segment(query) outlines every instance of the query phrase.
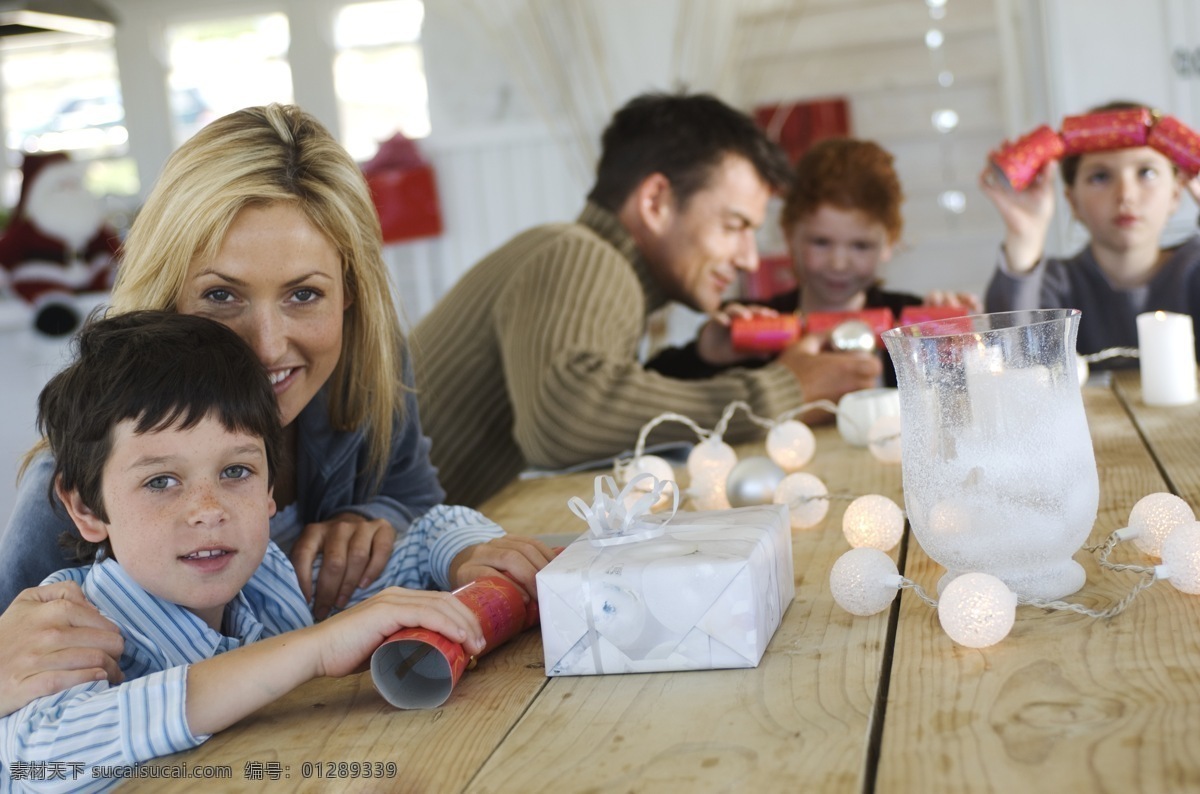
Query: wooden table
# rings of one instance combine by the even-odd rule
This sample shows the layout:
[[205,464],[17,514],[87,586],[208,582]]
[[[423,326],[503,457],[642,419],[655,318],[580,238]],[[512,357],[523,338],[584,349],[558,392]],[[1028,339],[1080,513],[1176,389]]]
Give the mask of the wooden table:
[[[814,530],[793,533],[797,596],[756,669],[546,679],[539,635],[532,631],[485,658],[466,675],[444,707],[428,711],[394,711],[375,692],[367,675],[312,682],[191,752],[159,760],[158,767],[229,765],[233,777],[220,790],[475,792],[777,791],[850,792],[1018,791],[1171,792],[1200,790],[1200,602],[1161,581],[1140,595],[1126,612],[1109,621],[1022,606],[1010,637],[990,649],[974,650],[955,645],[940,628],[935,612],[906,589],[890,610],[869,618],[853,617],[834,604],[827,587],[829,567],[848,547],[839,529],[845,502],[835,502],[826,520]],[[1124,374],[1109,387],[1088,386],[1083,392],[1100,473],[1101,504],[1091,542],[1098,542],[1126,523],[1131,506],[1143,495],[1169,489],[1200,505],[1200,406],[1156,410],[1141,405],[1137,375]],[[511,532],[532,535],[582,531],[565,506],[570,495],[591,496],[593,474],[512,483],[483,509]],[[816,457],[808,468],[836,492],[883,493],[902,503],[899,466],[881,464],[822,427]],[[1091,556],[1080,552],[1089,581],[1071,601],[1104,609],[1130,591],[1134,575],[1099,570]],[[942,570],[908,539],[893,554],[904,573],[932,593]],[[338,778],[338,762],[396,762],[399,775],[387,780]],[[129,784],[149,791],[215,790],[212,780],[144,780]],[[1129,543],[1122,545],[1112,559],[1146,564]]]

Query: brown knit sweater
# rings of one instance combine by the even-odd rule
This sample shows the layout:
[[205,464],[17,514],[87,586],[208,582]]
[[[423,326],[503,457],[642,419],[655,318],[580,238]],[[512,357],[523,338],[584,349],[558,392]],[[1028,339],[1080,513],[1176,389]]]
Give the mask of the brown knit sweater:
[[[661,413],[674,410],[711,429],[729,401],[744,400],[761,416],[771,417],[802,403],[799,389],[789,370],[777,364],[753,370],[733,369],[706,380],[676,380],[644,369],[636,357],[649,313],[667,303],[628,234],[613,214],[589,203],[574,224],[551,224],[523,232],[476,264],[414,329],[412,344],[422,425],[433,442],[431,456],[451,504],[477,505],[508,482],[528,464],[558,467],[618,454],[633,447],[642,426]],[[655,429],[649,441],[695,440],[694,433],[682,425],[667,422]],[[731,442],[751,437],[758,429],[746,421],[735,421],[726,436]]]

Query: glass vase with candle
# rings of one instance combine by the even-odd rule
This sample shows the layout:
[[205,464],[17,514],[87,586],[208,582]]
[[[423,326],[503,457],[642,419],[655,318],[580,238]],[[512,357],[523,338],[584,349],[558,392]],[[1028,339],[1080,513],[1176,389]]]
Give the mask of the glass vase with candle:
[[1085,571],[1073,558],[1090,533],[1098,508],[1098,478],[1077,375],[1075,347],[1080,311],[1070,309],[1009,312],[944,319],[889,330],[882,335],[897,372],[901,414],[902,474],[907,514],[916,539],[931,558],[947,569],[938,590],[963,573],[978,571],[997,576],[1019,595],[1052,599],[1075,593],[1085,582]]

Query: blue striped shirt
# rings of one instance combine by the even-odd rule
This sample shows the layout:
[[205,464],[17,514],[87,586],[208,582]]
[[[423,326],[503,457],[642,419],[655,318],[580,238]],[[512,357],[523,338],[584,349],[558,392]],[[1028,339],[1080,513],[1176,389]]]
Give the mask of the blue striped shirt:
[[[261,639],[313,624],[310,606],[304,602],[291,562],[272,541],[262,563],[224,614],[224,633],[213,630],[188,610],[149,594],[132,580],[116,560],[60,571],[48,577],[44,584],[67,580],[79,582],[90,601],[120,627],[125,643],[120,664],[127,681],[115,688],[104,681],[87,683],[38,700],[0,721],[0,792],[29,790],[50,791],[101,791],[119,783],[119,778],[93,776],[100,766],[133,764],[198,746],[210,737],[192,735],[186,720],[186,666]],[[390,586],[449,589],[449,564],[463,549],[504,535],[499,527],[475,511],[462,507],[437,506],[418,519],[397,543],[382,575],[369,587],[354,592],[353,605]]]

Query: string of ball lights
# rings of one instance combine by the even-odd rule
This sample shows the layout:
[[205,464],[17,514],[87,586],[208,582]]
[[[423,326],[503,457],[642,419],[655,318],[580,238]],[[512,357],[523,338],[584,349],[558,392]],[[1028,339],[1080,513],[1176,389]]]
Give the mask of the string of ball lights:
[[[812,410],[825,410],[839,417],[840,423],[865,438],[865,444],[876,459],[888,464],[900,462],[899,415],[886,413],[875,417],[869,408],[860,412],[823,400],[803,404],[770,420],[756,415],[747,403],[738,400],[727,405],[716,425],[709,431],[687,416],[671,412],[659,415],[642,427],[631,457],[616,461],[614,474],[619,483],[627,484],[644,475],[652,475],[654,480],[675,481],[674,469],[664,458],[644,453],[648,435],[664,422],[678,422],[690,428],[699,437],[685,461],[690,481],[684,494],[696,509],[711,510],[766,503],[788,504],[792,529],[809,529],[824,520],[832,500],[850,501],[843,518],[843,530],[852,546],[869,545],[886,551],[894,547],[902,537],[905,517],[901,508],[885,496],[831,493],[820,478],[801,470],[815,455],[816,440],[809,426],[795,418]],[[751,422],[765,429],[767,456],[750,456],[740,460],[732,447],[722,438],[737,411],[743,411]],[[658,499],[661,505],[668,498],[669,489]],[[870,419],[870,428],[861,428]]]
[[[835,600],[844,610],[859,616],[873,615],[887,608],[902,589],[911,589],[918,598],[937,610],[940,623],[954,642],[968,647],[984,648],[1003,640],[1013,628],[1018,603],[1050,610],[1070,611],[1099,619],[1112,618],[1126,610],[1140,593],[1158,581],[1166,580],[1183,593],[1200,594],[1200,526],[1191,507],[1178,496],[1168,493],[1152,493],[1139,500],[1130,512],[1129,526],[1114,531],[1103,543],[1084,549],[1097,555],[1099,566],[1114,571],[1128,571],[1140,574],[1137,582],[1121,600],[1105,610],[1093,610],[1076,603],[1021,597],[1013,593],[998,577],[979,572],[963,574],[946,585],[939,599],[930,598],[917,583],[901,575],[891,557],[876,548],[855,548],[842,555],[830,570],[830,589]],[[1161,561],[1150,566],[1110,562],[1109,556],[1119,543],[1130,540],[1146,555]]]
[[[898,544],[904,531],[905,513],[893,500],[878,494],[831,493],[818,477],[799,470],[813,459],[817,442],[809,426],[794,418],[811,410],[826,410],[845,420],[847,414],[830,401],[824,400],[802,405],[771,420],[756,415],[744,401],[731,402],[711,431],[680,413],[663,413],[641,429],[631,458],[615,463],[616,480],[653,493],[652,503],[681,499],[673,468],[664,458],[644,453],[648,435],[663,422],[680,422],[694,431],[699,439],[685,461],[690,483],[683,493],[697,509],[708,510],[772,502],[788,505],[792,529],[809,529],[824,520],[832,500],[850,501],[843,515],[842,531],[851,548],[836,561],[830,572],[830,590],[837,604],[859,617],[876,614],[888,607],[905,588],[937,611],[940,624],[955,643],[974,648],[987,647],[1003,640],[1013,628],[1017,605],[1072,612],[1100,619],[1112,618],[1125,611],[1140,593],[1158,581],[1165,579],[1182,592],[1200,595],[1200,526],[1191,507],[1176,494],[1156,493],[1145,496],[1132,508],[1127,526],[1114,531],[1103,543],[1085,547],[1105,570],[1136,573],[1140,577],[1128,593],[1114,605],[1101,611],[1065,601],[1018,596],[997,576],[972,571],[952,579],[935,600],[918,583],[901,575],[888,552]],[[767,430],[767,455],[742,458],[722,439],[736,411],[744,411],[751,422]],[[865,437],[872,455],[883,463],[900,463],[899,415],[887,414],[875,418]],[[1160,561],[1152,566],[1113,562],[1109,559],[1117,545],[1130,540],[1140,551]],[[1092,355],[1092,361],[1131,353],[1129,349],[1114,348]]]

